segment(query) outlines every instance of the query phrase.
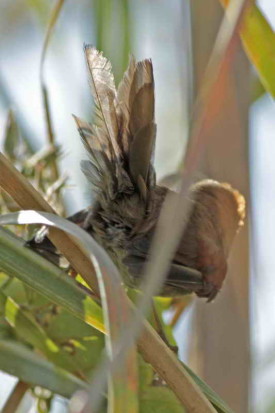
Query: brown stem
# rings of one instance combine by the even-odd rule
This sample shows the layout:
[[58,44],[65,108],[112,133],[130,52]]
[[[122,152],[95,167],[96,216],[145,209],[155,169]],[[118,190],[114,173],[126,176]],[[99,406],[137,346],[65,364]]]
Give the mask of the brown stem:
[[18,407],[30,386],[28,384],[21,381],[18,381],[8,399],[3,407],[1,411],[1,413],[15,413]]

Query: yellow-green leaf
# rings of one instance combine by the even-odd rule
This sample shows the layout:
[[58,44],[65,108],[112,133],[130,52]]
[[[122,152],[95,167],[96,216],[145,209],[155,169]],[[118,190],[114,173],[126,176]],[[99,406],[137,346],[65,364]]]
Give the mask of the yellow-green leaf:
[[5,271],[8,275],[16,277],[33,289],[37,291],[55,303],[64,307],[74,315],[100,331],[105,333],[102,310],[100,306],[90,297],[70,278],[61,270],[28,248],[24,248],[24,242],[8,231],[0,228],[0,255],[1,269]]
[[[258,7],[252,2],[252,3],[247,10],[244,19],[243,23],[240,29],[240,36],[247,55],[257,71],[263,85],[268,92],[275,98],[275,34],[272,28]],[[220,0],[223,6],[227,6],[229,4],[229,0]]]

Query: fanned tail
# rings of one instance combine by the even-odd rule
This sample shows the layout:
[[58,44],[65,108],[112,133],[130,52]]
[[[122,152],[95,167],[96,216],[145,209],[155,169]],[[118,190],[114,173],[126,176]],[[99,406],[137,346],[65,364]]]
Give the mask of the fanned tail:
[[156,132],[156,126],[154,120],[154,84],[152,64],[150,60],[146,60],[136,63],[134,57],[130,58],[129,66],[116,90],[110,62],[101,53],[91,46],[85,46],[85,52],[90,78],[92,92],[96,107],[96,123],[92,125],[78,118],[74,117],[84,144],[90,156],[90,161],[82,161],[82,169],[85,174],[96,190],[107,202],[122,194],[138,193],[146,203],[149,198],[150,190],[155,184],[155,173],[152,164],[152,159],[154,151]]

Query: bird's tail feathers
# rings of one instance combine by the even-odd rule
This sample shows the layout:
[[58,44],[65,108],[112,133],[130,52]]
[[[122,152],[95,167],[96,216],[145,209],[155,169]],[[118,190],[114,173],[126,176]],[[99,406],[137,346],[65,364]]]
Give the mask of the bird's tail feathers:
[[154,81],[152,64],[150,60],[146,60],[136,63],[135,59],[131,56],[128,68],[116,90],[111,64],[101,53],[91,46],[85,46],[85,53],[89,74],[92,93],[96,108],[96,120],[94,126],[74,116],[81,137],[90,156],[90,161],[82,161],[82,170],[93,185],[96,191],[112,200],[119,194],[129,193],[138,191],[142,199],[146,200],[150,194],[150,190],[155,184],[155,174],[152,162],[154,152],[156,133],[156,125],[154,121]]

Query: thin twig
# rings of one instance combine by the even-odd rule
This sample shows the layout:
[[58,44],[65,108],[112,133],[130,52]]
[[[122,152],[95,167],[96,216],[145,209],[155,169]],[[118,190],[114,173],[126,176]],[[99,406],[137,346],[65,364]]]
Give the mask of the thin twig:
[[1,411],[1,413],[15,413],[19,405],[24,397],[30,386],[26,383],[21,381],[18,381]]
[[169,321],[169,326],[173,328],[176,325],[180,318],[183,313],[189,305],[192,302],[193,298],[192,296],[188,296],[184,297],[179,299],[180,300],[175,299],[174,308],[175,310],[172,318],[170,322]]

